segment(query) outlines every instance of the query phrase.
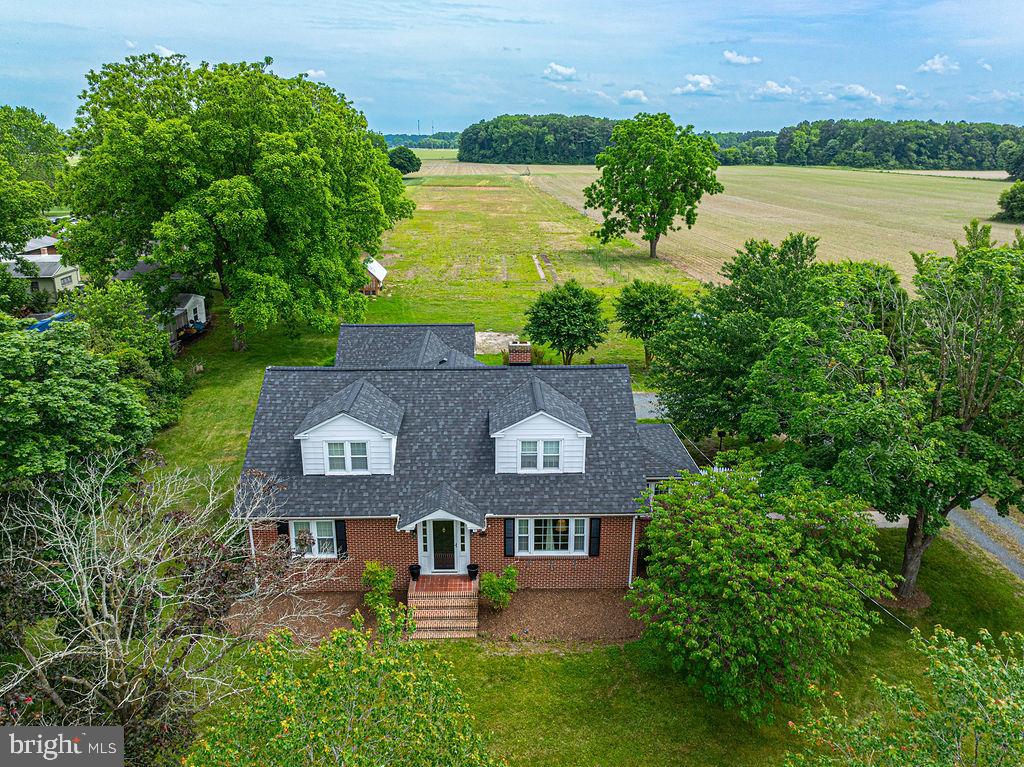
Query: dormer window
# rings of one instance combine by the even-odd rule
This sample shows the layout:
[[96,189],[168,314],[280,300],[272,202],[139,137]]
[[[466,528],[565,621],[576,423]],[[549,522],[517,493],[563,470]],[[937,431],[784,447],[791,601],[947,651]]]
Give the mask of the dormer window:
[[520,445],[520,469],[526,471],[559,471],[561,467],[561,440],[521,440]]
[[327,474],[362,473],[369,473],[367,442],[326,442],[327,460]]

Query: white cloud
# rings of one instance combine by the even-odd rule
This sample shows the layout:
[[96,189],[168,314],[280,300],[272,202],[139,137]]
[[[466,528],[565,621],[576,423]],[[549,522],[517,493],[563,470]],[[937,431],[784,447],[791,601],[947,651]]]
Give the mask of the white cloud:
[[627,104],[642,104],[647,103],[649,99],[643,90],[639,89],[630,89],[623,91],[620,97],[620,103]]
[[577,72],[576,68],[559,64],[555,62],[550,62],[543,72],[543,77],[548,80],[561,82],[578,80]]
[[775,98],[793,95],[794,89],[788,85],[781,85],[775,81],[771,80],[767,80],[764,85],[757,89],[756,94],[764,97]]
[[985,59],[981,58],[976,61],[979,66],[987,71],[992,72],[993,68],[991,64],[986,61]]
[[941,75],[951,74],[959,71],[960,67],[959,63],[951,60],[949,56],[944,54],[936,54],[917,68],[917,72],[931,73]]
[[315,79],[320,79],[324,78],[326,74],[325,70],[321,69],[308,69],[305,73],[308,78]]
[[137,47],[137,43],[136,42],[131,40],[125,39],[125,44],[127,48],[132,49],[136,48]]
[[733,50],[723,50],[723,56],[726,62],[735,65],[749,65],[761,63],[762,59],[760,57],[741,54]]
[[1024,94],[1014,91],[1004,91],[993,89],[992,91],[978,95],[972,95],[968,96],[968,100],[974,103],[995,103],[1018,102],[1024,103]]
[[884,101],[881,96],[860,84],[849,84],[844,86],[840,90],[840,97],[847,100],[860,100],[871,101],[876,104],[880,104]]
[[169,48],[160,44],[158,44],[153,47],[157,54],[163,57],[167,57],[175,55],[175,52]]
[[685,74],[686,85],[676,87],[671,91],[675,95],[698,93],[710,93],[714,92],[714,85],[720,81],[717,77],[707,74]]

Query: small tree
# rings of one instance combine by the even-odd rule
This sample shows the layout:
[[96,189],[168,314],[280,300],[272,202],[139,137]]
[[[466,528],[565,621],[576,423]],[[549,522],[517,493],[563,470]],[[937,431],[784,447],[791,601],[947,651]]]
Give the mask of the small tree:
[[1024,763],[1024,634],[1003,635],[998,641],[983,630],[974,644],[938,626],[933,639],[925,640],[915,628],[912,645],[927,660],[927,693],[906,685],[893,686],[874,679],[885,709],[859,720],[852,717],[839,693],[816,715],[808,714],[802,725],[790,724],[807,744],[801,753],[790,755],[787,767],[1007,767]]
[[407,147],[400,146],[392,149],[388,152],[389,164],[403,175],[405,175],[419,171],[422,165],[421,160],[417,154]]
[[624,287],[614,301],[616,317],[624,333],[629,337],[642,342],[645,356],[645,367],[649,369],[653,355],[650,343],[653,338],[663,332],[676,315],[682,302],[682,293],[672,286],[664,283],[648,282],[637,279]]
[[998,202],[1001,212],[995,216],[996,219],[1005,221],[1018,222],[1024,222],[1024,180],[1018,180],[1000,194]]
[[396,574],[395,569],[375,560],[366,561],[361,578],[362,584],[368,589],[364,596],[364,601],[376,617],[393,610],[395,603],[393,593]]
[[715,194],[724,190],[715,175],[718,164],[714,154],[717,148],[713,140],[694,134],[692,126],[677,127],[666,113],[650,114],[641,113],[632,119],[620,121],[614,128],[610,145],[596,157],[596,165],[602,175],[584,190],[587,208],[602,209],[604,223],[595,233],[604,242],[628,232],[642,232],[642,239],[649,241],[651,258],[656,257],[657,244],[662,235],[680,228],[675,222],[677,216],[682,216],[687,228],[692,228],[697,218],[697,207],[704,194]]
[[850,644],[867,635],[877,615],[866,610],[862,596],[881,596],[886,579],[875,570],[874,529],[858,503],[801,487],[779,498],[765,497],[753,472],[739,470],[689,477],[667,484],[668,493],[658,495],[645,536],[649,551],[646,577],[636,580],[629,596],[634,605],[633,613],[670,655],[674,669],[684,672],[711,699],[738,709],[745,718],[770,720],[774,702],[797,702],[806,696],[809,683],[833,678],[836,657],[849,651]]
[[563,365],[571,365],[575,355],[599,344],[605,339],[610,325],[601,312],[601,298],[595,291],[587,289],[573,279],[541,294],[526,312],[527,322],[523,332],[531,341],[546,344],[561,354]]
[[353,618],[353,630],[339,630],[311,651],[297,645],[288,634],[274,633],[242,663],[242,683],[249,691],[237,697],[199,741],[184,762],[185,767],[236,767],[255,763],[283,767],[435,767],[486,767],[497,763],[489,757],[473,726],[473,719],[447,667],[427,645],[406,639],[412,624],[404,608],[380,614],[375,632],[367,631],[357,613]]

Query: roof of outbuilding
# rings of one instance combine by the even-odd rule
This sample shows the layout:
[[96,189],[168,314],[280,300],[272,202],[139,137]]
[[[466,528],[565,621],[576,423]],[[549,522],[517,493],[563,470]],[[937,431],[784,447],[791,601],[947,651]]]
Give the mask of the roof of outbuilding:
[[370,274],[381,282],[383,282],[387,274],[387,269],[382,264],[371,257],[364,262],[365,268]]
[[[636,424],[628,367],[620,365],[556,367],[486,367],[463,369],[365,370],[271,367],[266,371],[243,468],[264,471],[285,486],[276,499],[275,517],[395,516],[422,503],[421,499],[441,483],[447,483],[469,503],[489,515],[560,514],[571,515],[622,514],[637,511],[636,499],[645,492],[646,461]],[[495,446],[488,427],[491,407],[534,379],[538,379],[578,405],[591,425],[585,474],[495,474]],[[347,388],[360,380],[403,409],[393,474],[345,476],[303,475],[301,453],[294,434],[353,396]]]
[[673,427],[669,424],[657,423],[659,424],[638,424],[639,435],[646,461],[646,473],[648,477],[662,479],[676,477],[680,472],[699,473],[699,469],[689,452],[679,438]]
[[[61,262],[61,256],[53,254],[18,254],[17,258],[30,262],[38,268],[40,278],[51,278],[63,271],[77,270],[77,266],[64,267]],[[14,260],[3,261],[4,266],[9,270],[14,277],[28,279],[33,279],[35,276],[23,274]]]
[[57,242],[57,238],[49,235],[44,235],[39,237],[33,238],[26,242],[22,249],[22,251],[27,253],[31,251],[46,247],[47,248],[55,246]]
[[376,387],[362,379],[357,379],[339,391],[327,397],[312,408],[295,430],[294,437],[302,434],[342,414],[347,415],[391,435],[398,435],[405,409],[385,395]]
[[335,363],[335,367],[349,369],[383,369],[395,367],[390,360],[397,354],[423,343],[425,334],[431,333],[447,346],[467,357],[474,358],[475,350],[475,329],[473,324],[458,324],[405,325],[399,324],[341,324],[339,331]]
[[473,357],[463,353],[444,342],[439,335],[430,329],[425,333],[419,334],[419,338],[388,360],[388,368],[465,368],[480,367],[484,365]]
[[584,432],[590,433],[591,429],[585,412],[578,402],[574,401],[540,378],[533,377],[514,390],[506,397],[491,408],[489,415],[490,432],[492,435],[541,412],[548,414]]
[[415,523],[437,512],[446,512],[479,529],[485,527],[485,514],[480,508],[473,504],[446,482],[442,482],[419,498],[409,507],[399,510],[398,529],[410,529]]

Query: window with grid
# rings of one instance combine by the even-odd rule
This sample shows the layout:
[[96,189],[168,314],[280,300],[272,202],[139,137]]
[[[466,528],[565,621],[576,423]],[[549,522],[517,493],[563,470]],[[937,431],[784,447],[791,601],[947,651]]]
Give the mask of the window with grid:
[[368,472],[368,447],[366,442],[328,442],[327,447],[327,469],[329,473]]
[[521,469],[538,469],[538,444],[536,440],[520,441],[520,465]]
[[335,528],[334,520],[316,520],[304,521],[296,520],[291,522],[291,540],[293,548],[298,552],[308,557],[334,557],[336,553]]
[[62,288],[69,287],[72,283],[74,279],[70,276],[66,276],[61,278],[61,284]]
[[561,443],[558,441],[545,440],[543,444],[543,469],[556,469],[560,468],[560,451]]
[[519,518],[517,524],[516,553],[528,555],[578,555],[587,553],[587,518]]

